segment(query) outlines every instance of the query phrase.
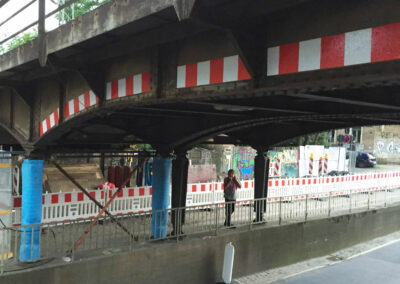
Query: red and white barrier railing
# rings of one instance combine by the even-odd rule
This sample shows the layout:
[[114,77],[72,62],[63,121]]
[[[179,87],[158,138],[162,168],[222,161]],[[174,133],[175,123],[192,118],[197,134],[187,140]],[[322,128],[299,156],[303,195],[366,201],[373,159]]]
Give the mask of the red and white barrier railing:
[[[280,200],[287,200],[346,195],[350,192],[355,193],[370,191],[388,190],[400,187],[400,172],[381,172],[383,173],[360,174],[356,175],[300,178],[276,179],[270,179],[268,183],[268,202],[276,202]],[[81,192],[66,192],[42,194],[43,211],[42,218],[43,222],[63,221],[70,219],[90,218],[96,216],[100,210],[92,201]],[[132,188],[124,188],[110,206],[109,210],[113,215],[151,211],[152,187],[136,187]],[[188,184],[187,193],[187,206],[206,206],[212,204],[224,202],[223,182],[209,182],[211,183]],[[241,203],[252,199],[254,195],[254,180],[241,181],[243,187],[237,191],[237,202]],[[116,190],[93,190],[88,193],[104,205]],[[14,205],[15,213],[14,224],[20,223],[21,197],[14,197]]]
[[[81,192],[74,191],[67,193],[62,192],[58,193],[49,193],[43,194],[42,201],[43,206],[42,217],[42,222],[55,222],[67,220],[77,220],[87,218],[92,218],[98,214],[100,210],[90,199]],[[151,205],[152,187],[138,187],[134,188],[123,188],[108,209],[114,215],[151,211]],[[107,189],[105,190],[94,190],[88,191],[90,195],[103,205],[105,205],[108,199],[112,196],[116,189]],[[14,197],[14,205],[15,213],[13,223],[19,225],[21,216],[21,197]]]

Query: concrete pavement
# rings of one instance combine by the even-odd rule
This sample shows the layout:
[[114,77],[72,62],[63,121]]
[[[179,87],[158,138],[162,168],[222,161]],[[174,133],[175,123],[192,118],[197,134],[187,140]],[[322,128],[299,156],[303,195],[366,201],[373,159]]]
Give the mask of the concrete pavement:
[[327,284],[348,283],[358,284],[377,283],[395,284],[399,283],[400,275],[400,242],[397,242],[390,245],[346,261],[302,274],[283,280],[275,282],[276,284],[291,283],[305,283],[312,284],[323,283]]
[[268,270],[263,272],[236,279],[234,283],[241,284],[260,284],[273,283],[277,284],[292,283],[290,284],[305,283],[309,284],[318,283],[331,284],[342,283],[399,283],[400,275],[400,232],[396,232],[386,236],[377,238],[370,241],[347,248],[327,256],[316,258],[287,266]]

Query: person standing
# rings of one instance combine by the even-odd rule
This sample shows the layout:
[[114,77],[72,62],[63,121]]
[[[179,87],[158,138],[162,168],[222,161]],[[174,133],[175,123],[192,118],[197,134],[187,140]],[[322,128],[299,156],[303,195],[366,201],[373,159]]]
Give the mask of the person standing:
[[225,205],[225,221],[224,226],[234,226],[231,222],[231,215],[234,211],[235,209],[236,197],[236,192],[238,188],[242,188],[240,182],[236,179],[234,170],[230,169],[228,172],[228,176],[224,180],[224,196],[226,204]]

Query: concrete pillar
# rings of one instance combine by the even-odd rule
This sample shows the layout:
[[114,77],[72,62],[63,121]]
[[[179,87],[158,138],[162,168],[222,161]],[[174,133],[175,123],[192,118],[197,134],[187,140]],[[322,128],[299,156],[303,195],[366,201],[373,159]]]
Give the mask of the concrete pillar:
[[[257,151],[257,155],[255,158],[255,170],[254,174],[255,178],[254,189],[254,199],[267,198],[268,186],[269,162],[267,155],[267,150],[263,148],[259,148]],[[255,221],[259,222],[263,220],[263,214],[266,209],[266,200],[256,200],[254,206],[254,210],[256,213],[256,217]]]
[[30,262],[38,260],[40,248],[40,226],[30,226],[32,225],[41,223],[42,213],[42,187],[43,170],[44,160],[33,160],[25,159],[22,165],[22,215],[21,222],[22,228],[19,261],[26,261]]
[[181,153],[177,153],[176,157],[172,163],[172,187],[171,206],[173,210],[172,213],[172,218],[173,230],[171,235],[179,235],[183,234],[182,230],[182,226],[185,221],[185,209],[175,209],[178,208],[184,208],[186,205],[187,185],[189,162],[186,151]]
[[168,212],[169,198],[171,182],[171,166],[172,162],[171,158],[162,158],[158,157],[153,160],[153,175],[152,206],[152,238],[165,238],[168,226]]

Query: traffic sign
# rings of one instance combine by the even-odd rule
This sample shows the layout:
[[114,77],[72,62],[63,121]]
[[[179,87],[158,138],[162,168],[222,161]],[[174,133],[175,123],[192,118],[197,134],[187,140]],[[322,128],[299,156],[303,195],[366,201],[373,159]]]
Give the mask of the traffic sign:
[[347,134],[345,134],[344,137],[344,141],[342,142],[346,143],[346,144],[351,142],[351,136]]

